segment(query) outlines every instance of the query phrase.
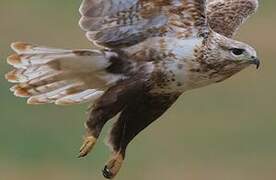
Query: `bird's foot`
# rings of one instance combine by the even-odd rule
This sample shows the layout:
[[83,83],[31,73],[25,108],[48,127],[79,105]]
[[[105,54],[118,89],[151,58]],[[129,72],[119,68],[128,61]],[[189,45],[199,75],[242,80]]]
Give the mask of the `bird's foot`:
[[93,136],[86,136],[84,139],[82,147],[81,147],[79,152],[79,156],[78,156],[79,158],[84,157],[90,152],[96,143],[97,140],[98,139]]
[[104,177],[108,179],[113,179],[118,173],[123,163],[123,161],[124,159],[122,154],[120,153],[118,153],[114,155],[108,162],[105,166],[103,170],[102,171]]

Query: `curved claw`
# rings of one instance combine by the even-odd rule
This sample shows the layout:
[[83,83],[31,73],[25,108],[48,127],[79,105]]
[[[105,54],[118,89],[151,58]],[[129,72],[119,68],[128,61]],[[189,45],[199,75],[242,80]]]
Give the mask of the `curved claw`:
[[118,173],[123,163],[124,158],[122,154],[120,153],[117,154],[116,153],[108,163],[107,163],[102,171],[103,176],[108,179],[113,179]]
[[107,166],[107,164],[102,171],[103,176],[107,179],[111,179],[113,176],[114,178],[114,176],[110,170]]

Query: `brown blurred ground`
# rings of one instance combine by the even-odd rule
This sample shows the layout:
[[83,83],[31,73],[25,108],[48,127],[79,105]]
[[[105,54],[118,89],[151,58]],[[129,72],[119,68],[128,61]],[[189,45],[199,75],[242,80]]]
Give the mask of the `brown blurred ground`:
[[[274,56],[276,49],[275,43],[276,15],[274,9],[276,1],[268,0],[262,1],[260,10],[241,30],[237,38],[255,46],[262,61],[261,70],[257,71],[253,68],[249,68],[236,76],[222,83],[187,93],[178,101],[176,105],[158,121],[136,138],[128,150],[127,160],[118,178],[124,180],[150,180],[154,179],[163,180],[187,179],[192,180],[272,180],[276,179],[276,104],[276,63]],[[30,106],[25,104],[24,100],[13,97],[8,90],[10,84],[5,81],[3,75],[11,68],[4,63],[6,58],[11,52],[9,46],[10,42],[19,40],[57,47],[80,48],[86,48],[90,45],[77,25],[79,1],[71,0],[48,1],[34,0],[23,1],[19,0],[0,0],[0,88],[0,180],[67,180],[102,179],[100,171],[108,157],[109,150],[100,142],[93,153],[87,159],[81,160],[76,158],[77,153],[83,131],[83,122],[86,118],[85,111],[87,106],[57,107],[52,105],[40,106]]]

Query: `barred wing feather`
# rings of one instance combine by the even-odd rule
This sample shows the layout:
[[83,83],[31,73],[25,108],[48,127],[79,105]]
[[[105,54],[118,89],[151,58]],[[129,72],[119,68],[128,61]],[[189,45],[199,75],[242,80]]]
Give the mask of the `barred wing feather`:
[[185,0],[187,1],[179,0],[83,0],[80,10],[82,16],[79,23],[81,28],[87,32],[86,34],[89,40],[98,45],[112,48],[123,47],[128,47],[143,41],[146,39],[157,36],[163,36],[170,33],[176,35],[180,29],[186,38],[193,36],[203,29],[207,27],[205,15],[205,0]]

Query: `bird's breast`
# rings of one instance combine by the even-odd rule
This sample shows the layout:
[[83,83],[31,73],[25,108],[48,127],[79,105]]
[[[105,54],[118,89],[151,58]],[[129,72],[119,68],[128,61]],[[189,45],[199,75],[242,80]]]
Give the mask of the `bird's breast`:
[[189,61],[182,61],[174,60],[176,61],[171,61],[163,62],[159,64],[156,64],[153,72],[152,73],[152,78],[154,83],[154,87],[152,90],[153,93],[159,93],[163,94],[165,93],[182,92],[193,89],[209,85],[210,84],[215,82],[215,80],[210,78],[210,74],[206,72],[202,72],[198,71],[200,65],[198,63],[191,60]]
[[193,38],[189,39],[166,39],[165,47],[163,51],[165,55],[167,54],[170,56],[165,56],[165,58],[160,61],[157,61],[155,64],[154,70],[152,74],[153,80],[154,78],[155,85],[152,91],[160,93],[183,92],[188,90],[205,86],[213,82],[212,81],[207,74],[209,72],[203,72],[199,71],[201,64],[197,60],[197,55],[198,49],[200,49],[202,45],[202,39],[198,38]]

